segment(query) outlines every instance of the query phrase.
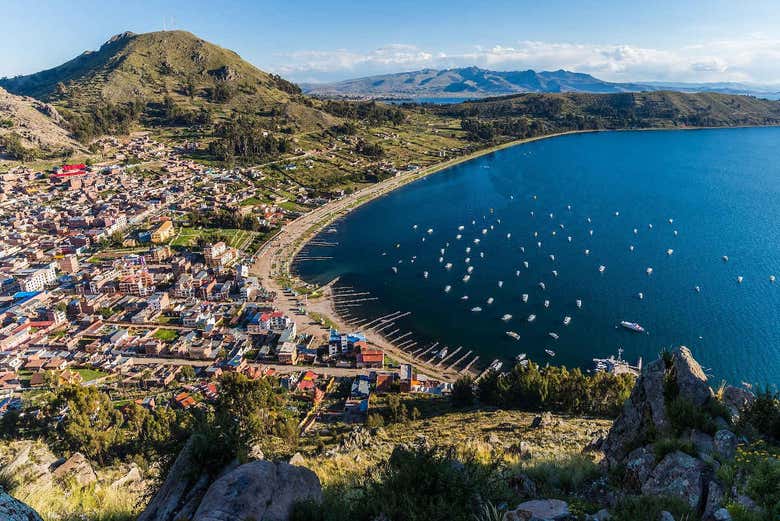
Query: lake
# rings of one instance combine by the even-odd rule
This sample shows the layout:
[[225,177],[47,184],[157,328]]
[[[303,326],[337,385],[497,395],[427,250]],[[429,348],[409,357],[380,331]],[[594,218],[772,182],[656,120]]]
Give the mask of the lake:
[[[770,275],[780,275],[780,128],[753,128],[683,131],[607,132],[563,136],[508,148],[456,166],[410,184],[352,212],[318,237],[319,243],[338,243],[337,247],[308,245],[302,257],[332,257],[323,261],[296,261],[294,270],[307,281],[325,283],[340,275],[340,283],[379,298],[349,309],[353,316],[376,317],[397,311],[412,312],[392,328],[413,332],[420,345],[438,340],[442,345],[472,349],[486,365],[494,358],[509,360],[522,351],[536,362],[593,368],[592,358],[614,355],[620,347],[627,360],[652,359],[665,347],[687,344],[715,381],[780,384],[780,283],[770,283]],[[624,320],[640,323],[648,334],[634,333],[617,325]],[[520,334],[519,341],[507,336],[507,330]],[[474,267],[467,282],[463,280],[469,266]]]

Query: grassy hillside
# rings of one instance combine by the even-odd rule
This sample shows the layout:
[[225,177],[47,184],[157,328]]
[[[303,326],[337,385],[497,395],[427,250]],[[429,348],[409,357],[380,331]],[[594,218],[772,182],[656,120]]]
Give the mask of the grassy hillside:
[[235,111],[256,116],[279,119],[280,124],[288,123],[303,129],[322,128],[332,125],[335,119],[312,107],[295,85],[260,70],[244,60],[236,53],[205,41],[186,31],[168,31],[142,34],[124,33],[114,36],[96,51],[88,51],[58,67],[30,75],[0,80],[0,85],[13,93],[36,97],[77,113],[83,113],[102,103],[115,104],[138,102],[147,106],[161,103],[168,96],[187,109],[205,108],[222,117]]
[[751,97],[710,93],[686,93],[662,91],[632,93],[604,94],[567,93],[563,94],[528,94],[509,96],[440,107],[431,109],[444,116],[493,120],[509,120],[523,118],[530,123],[535,120],[546,131],[589,129],[650,128],[762,125],[780,125],[780,102]]

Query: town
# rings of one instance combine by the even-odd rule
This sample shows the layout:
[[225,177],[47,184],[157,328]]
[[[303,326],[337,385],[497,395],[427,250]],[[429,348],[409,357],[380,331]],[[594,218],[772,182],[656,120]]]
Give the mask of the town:
[[[177,149],[155,141],[143,132],[122,141],[108,137],[98,142],[106,164],[64,164],[42,172],[19,166],[2,175],[0,197],[0,349],[0,414],[23,405],[26,395],[61,384],[93,385],[121,391],[118,395],[146,407],[198,407],[199,401],[213,399],[219,391],[216,383],[223,372],[240,372],[251,378],[277,376],[288,390],[307,398],[310,408],[301,412],[301,426],[307,430],[319,416],[351,422],[364,422],[369,414],[372,392],[411,392],[438,395],[450,392],[451,384],[418,374],[413,365],[395,361],[358,331],[340,332],[306,309],[306,297],[287,287],[284,297],[296,299],[297,309],[291,314],[275,307],[276,296],[252,270],[259,247],[283,225],[301,214],[280,199],[265,204],[256,200],[253,181],[263,174],[254,169],[212,169],[183,158]],[[295,202],[303,210],[327,203],[330,198],[312,197],[303,189]],[[329,406],[320,413],[317,406],[326,398]],[[227,215],[239,220],[223,226]],[[301,332],[296,323],[307,323],[306,332]]]

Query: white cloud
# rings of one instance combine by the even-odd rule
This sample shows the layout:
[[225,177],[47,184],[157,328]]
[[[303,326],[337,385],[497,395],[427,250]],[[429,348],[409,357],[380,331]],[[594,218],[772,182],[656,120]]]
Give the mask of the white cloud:
[[487,48],[478,46],[456,52],[439,49],[429,50],[406,44],[392,44],[364,53],[346,50],[324,51],[300,51],[279,57],[281,61],[273,68],[293,78],[343,77],[428,68],[460,67],[473,65],[500,70],[517,70],[526,69],[547,70],[564,69],[592,74],[603,79],[617,81],[644,81],[655,80],[678,81],[746,81],[760,83],[780,83],[780,70],[776,65],[780,60],[780,39],[751,34],[743,39],[705,42],[674,49],[658,49],[625,44],[603,45],[534,41],[520,41],[510,45],[498,44]]

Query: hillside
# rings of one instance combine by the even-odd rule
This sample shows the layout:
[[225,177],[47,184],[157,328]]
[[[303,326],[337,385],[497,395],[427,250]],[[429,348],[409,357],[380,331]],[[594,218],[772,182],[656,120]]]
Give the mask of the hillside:
[[237,110],[244,114],[279,118],[281,123],[290,123],[302,128],[328,127],[334,121],[328,115],[311,107],[300,95],[297,86],[260,70],[244,60],[236,53],[205,41],[184,30],[138,34],[126,32],[112,37],[96,51],[87,51],[60,66],[33,74],[0,80],[0,85],[12,93],[34,97],[78,113],[87,112],[100,105],[139,102],[148,108],[150,104],[160,104],[168,95],[188,109],[208,109],[221,116]]
[[[0,142],[4,143],[0,148],[3,156],[14,155],[20,151],[19,147],[39,155],[47,155],[58,154],[65,148],[76,150],[80,148],[77,142],[72,139],[64,121],[55,108],[50,105],[29,97],[12,95],[0,87]],[[11,142],[16,143],[10,147],[17,147],[16,152],[8,149]]]
[[710,93],[685,93],[660,91],[601,95],[578,93],[552,94],[525,94],[468,102],[460,104],[436,106],[428,109],[443,116],[470,119],[477,126],[492,125],[497,134],[525,137],[559,131],[604,129],[702,127],[768,125],[780,125],[780,102],[750,97]]
[[754,95],[775,100],[780,94],[777,89],[736,83],[679,83],[645,82],[618,83],[604,81],[591,75],[563,70],[551,71],[494,71],[473,67],[443,70],[427,69],[417,71],[388,74],[352,79],[326,84],[310,84],[302,86],[306,93],[320,97],[375,98],[399,99],[408,98],[480,98],[521,93],[561,93],[565,92],[610,93],[671,90],[686,92],[716,92],[726,94]]

